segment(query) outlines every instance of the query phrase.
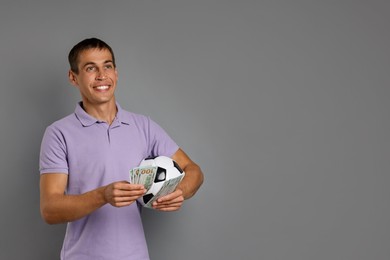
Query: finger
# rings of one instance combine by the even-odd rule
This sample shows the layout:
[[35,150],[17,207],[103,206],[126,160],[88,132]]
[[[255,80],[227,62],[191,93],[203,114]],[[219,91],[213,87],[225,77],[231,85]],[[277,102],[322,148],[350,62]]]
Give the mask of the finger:
[[113,197],[113,199],[114,201],[119,202],[128,201],[135,200],[143,196],[143,192],[142,194],[137,194],[126,196],[117,196]]
[[111,198],[110,204],[114,206],[119,207],[127,206],[131,204],[143,195],[143,194],[139,195],[129,196],[123,196],[119,197],[119,196]]
[[144,195],[146,192],[145,188],[140,190],[132,190],[130,191],[116,190],[113,192],[114,198],[120,198],[124,199],[129,198],[137,198]]
[[168,206],[165,205],[161,206],[154,206],[152,207],[156,210],[168,212],[169,211],[176,211],[180,209],[182,205],[181,203],[177,204],[173,204]]
[[120,182],[115,184],[117,185],[113,187],[115,188],[114,189],[129,191],[132,190],[140,190],[144,189],[144,185],[140,184],[132,184],[125,182]]
[[166,197],[162,197],[158,199],[157,200],[156,202],[160,204],[171,204],[177,202],[182,202],[184,201],[184,197],[182,196],[175,197],[171,196],[164,196]]
[[183,204],[183,200],[179,200],[175,201],[161,202],[155,202],[153,205],[157,207],[168,207],[172,206],[181,205]]
[[171,193],[157,199],[157,201],[161,203],[164,202],[179,200],[184,200],[184,196],[183,198],[181,190],[176,190],[178,191],[175,191]]
[[165,207],[169,207],[174,206],[172,207],[181,206],[183,204],[184,200],[183,198],[175,198],[177,199],[173,200],[161,202],[156,201],[153,203],[153,207],[160,208]]
[[183,203],[177,202],[178,203],[164,204],[153,204],[153,207],[156,208],[162,208],[177,207],[181,207]]

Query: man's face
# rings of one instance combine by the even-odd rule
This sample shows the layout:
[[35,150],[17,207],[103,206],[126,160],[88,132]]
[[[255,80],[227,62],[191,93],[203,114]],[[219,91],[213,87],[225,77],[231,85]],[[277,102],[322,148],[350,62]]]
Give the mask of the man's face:
[[98,49],[90,49],[82,52],[79,56],[78,68],[79,70],[78,75],[72,71],[69,71],[69,77],[71,84],[77,87],[80,91],[84,105],[97,105],[109,102],[115,102],[114,96],[118,75],[113,63],[112,56],[109,50],[105,49],[100,50]]

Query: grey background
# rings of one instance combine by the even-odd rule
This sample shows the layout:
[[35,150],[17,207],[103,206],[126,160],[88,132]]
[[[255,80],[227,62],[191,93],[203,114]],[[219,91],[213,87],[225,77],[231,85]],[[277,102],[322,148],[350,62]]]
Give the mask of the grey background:
[[67,53],[75,43],[87,37],[96,36],[108,42],[116,53],[120,79],[117,97],[124,109],[148,115],[162,125],[187,153],[202,166],[206,179],[198,194],[177,213],[158,213],[148,210],[144,211],[144,224],[152,259],[265,259],[269,260],[386,259],[390,258],[389,149],[389,45],[390,1],[182,1],[2,1],[0,11],[0,77],[1,81],[0,110],[1,125],[0,190],[1,209],[0,259],[57,259],[64,234],[64,225],[47,225],[41,220],[39,212],[38,161],[40,143],[45,126],[73,111],[80,94],[67,81]]

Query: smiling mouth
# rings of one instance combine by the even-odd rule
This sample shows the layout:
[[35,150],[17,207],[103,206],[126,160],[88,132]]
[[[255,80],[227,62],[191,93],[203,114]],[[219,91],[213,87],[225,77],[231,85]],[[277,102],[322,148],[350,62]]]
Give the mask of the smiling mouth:
[[110,85],[103,85],[101,86],[95,86],[94,89],[101,90],[108,90],[110,87]]

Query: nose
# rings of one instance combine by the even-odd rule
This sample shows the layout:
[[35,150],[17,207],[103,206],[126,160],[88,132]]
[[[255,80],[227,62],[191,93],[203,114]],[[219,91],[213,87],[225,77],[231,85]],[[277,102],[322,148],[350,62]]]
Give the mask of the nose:
[[103,80],[107,78],[107,76],[104,71],[102,71],[104,72],[100,71],[96,74],[96,78],[95,79],[99,81]]

